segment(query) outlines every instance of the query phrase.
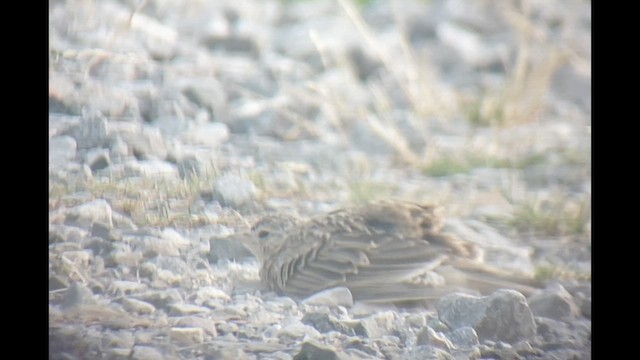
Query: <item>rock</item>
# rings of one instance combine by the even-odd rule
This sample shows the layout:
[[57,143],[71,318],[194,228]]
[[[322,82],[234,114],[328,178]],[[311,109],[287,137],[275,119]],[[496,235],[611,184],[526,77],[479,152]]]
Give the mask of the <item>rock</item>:
[[358,321],[358,322],[354,328],[355,334],[365,338],[376,339],[382,337],[382,332],[377,323],[373,317],[368,317]]
[[479,344],[478,336],[476,332],[473,328],[469,327],[461,327],[451,332],[448,337],[451,342],[457,349],[466,350],[470,350]]
[[309,338],[321,338],[321,334],[314,328],[310,326],[306,325],[301,322],[295,321],[285,326],[278,330],[276,335],[278,339],[289,339],[295,341],[301,340]]
[[153,17],[140,13],[131,19],[130,25],[130,29],[136,33],[145,49],[151,56],[154,60],[163,61],[170,61],[175,55],[179,41],[179,33],[174,27],[164,24]]
[[326,333],[331,331],[335,331],[343,333],[349,335],[354,335],[354,330],[350,327],[342,323],[334,317],[330,315],[325,313],[309,312],[304,315],[301,320],[302,323],[313,327],[317,330],[322,333]]
[[[212,118],[217,121],[223,121],[227,119],[228,115],[228,101],[229,93],[226,91],[221,83],[212,79],[208,79],[205,81],[199,80],[193,81],[182,91],[186,99],[195,104],[205,109],[209,110]],[[217,132],[214,137],[215,139],[220,137],[221,133]]]
[[204,286],[206,287],[201,287],[197,289],[195,301],[197,304],[201,304],[212,299],[219,299],[225,302],[232,300],[229,295],[221,289],[211,286]]
[[540,317],[536,318],[537,330],[537,334],[540,338],[544,350],[549,350],[558,348],[560,344],[572,345],[575,348],[585,346],[582,344],[588,341],[586,336],[591,334],[587,333],[580,334],[580,332],[572,331],[573,324],[563,322],[547,318]]
[[410,350],[403,354],[402,359],[411,360],[454,360],[455,358],[448,352],[444,350],[440,349],[436,347],[425,345],[420,345],[410,349]]
[[69,134],[76,140],[78,149],[87,149],[101,147],[107,145],[107,119],[98,111],[83,111],[81,119],[78,125],[69,129]]
[[181,303],[183,299],[180,292],[176,289],[169,289],[165,290],[160,290],[148,291],[143,294],[137,297],[145,301],[150,303],[158,309],[162,309],[166,311],[170,311],[173,304]]
[[53,274],[49,276],[49,291],[53,291],[66,288],[69,286],[67,280],[57,275]]
[[89,167],[93,171],[101,170],[109,166],[111,162],[108,150],[99,148],[90,149],[85,153],[84,157],[84,161]]
[[248,203],[254,200],[257,193],[257,189],[252,181],[242,176],[230,174],[224,174],[215,181],[214,191],[221,202],[225,205],[233,207],[238,207]]
[[119,231],[113,228],[106,223],[98,222],[94,222],[91,227],[91,231],[90,233],[91,237],[97,237],[112,242],[116,241],[120,241],[122,238]]
[[112,282],[111,283],[108,289],[109,293],[116,295],[123,295],[142,292],[142,291],[146,290],[147,286],[143,283],[141,283],[134,281],[117,280]]
[[109,127],[110,137],[115,139],[119,138],[126,143],[128,147],[136,158],[142,160],[157,160],[166,159],[168,152],[168,147],[159,128],[148,126],[142,126],[138,124],[124,123],[120,123],[110,122]]
[[575,296],[576,303],[579,305],[582,315],[588,318],[589,319],[591,319],[591,310],[592,306],[591,301],[591,294],[586,294],[581,292],[577,292]]
[[[170,180],[179,179],[179,174],[176,166],[168,162],[160,160],[145,160],[141,161],[131,161],[126,163],[124,167],[124,175],[128,177],[137,177],[160,178]],[[108,171],[113,167],[109,167],[104,171]]]
[[426,345],[431,346],[449,351],[454,347],[449,339],[441,332],[437,332],[433,329],[427,326],[417,333],[416,345]]
[[308,305],[324,305],[332,307],[343,306],[349,307],[353,305],[353,298],[351,293],[349,289],[345,287],[335,287],[318,292],[302,300],[302,303]]
[[104,342],[102,343],[107,343],[116,348],[123,349],[129,349],[129,353],[135,344],[134,337],[132,331],[123,330],[118,332],[108,332],[104,334],[102,339]]
[[63,257],[69,261],[72,264],[77,267],[77,269],[82,271],[86,271],[91,263],[93,258],[93,253],[89,250],[79,250],[75,251],[65,251],[62,253]]
[[162,353],[162,352],[158,350],[153,347],[148,346],[137,345],[133,347],[133,350],[130,356],[132,360],[164,360],[165,358]]
[[143,258],[142,252],[138,250],[132,250],[131,247],[126,244],[118,242],[113,244],[114,246],[105,263],[106,267],[117,267],[115,266],[133,267],[138,266]]
[[205,146],[209,148],[216,148],[229,139],[229,130],[226,124],[217,122],[216,122],[198,126],[182,135],[182,138],[185,143]]
[[154,306],[150,303],[135,299],[131,298],[124,298],[122,302],[125,309],[128,311],[134,312],[140,314],[152,314],[156,310]]
[[187,315],[202,314],[206,314],[210,313],[210,309],[206,307],[189,304],[174,304],[170,306],[171,310],[171,314],[176,315]]
[[204,318],[195,316],[187,316],[181,318],[176,322],[176,326],[185,327],[189,327],[202,328],[209,336],[216,337],[217,333],[215,321],[208,318]]
[[234,323],[228,322],[222,322],[224,323],[220,323],[216,324],[216,328],[218,333],[222,335],[229,334],[237,334],[238,330],[238,325]]
[[94,296],[91,290],[87,287],[80,283],[75,282],[67,290],[62,300],[62,308],[66,309],[79,306],[79,305],[92,304],[96,303]]
[[184,180],[189,179],[196,179],[205,175],[206,173],[206,167],[194,156],[185,156],[176,161],[176,164],[180,178]]
[[305,341],[302,345],[300,351],[292,358],[295,360],[346,360],[349,358],[347,356],[339,352],[335,348],[328,346],[323,345],[313,342],[309,341]]
[[107,357],[114,360],[124,360],[129,359],[131,354],[132,350],[131,348],[115,348],[115,347],[107,350]]
[[416,314],[410,313],[405,315],[405,323],[411,327],[414,328],[418,329],[424,327],[426,324],[426,319],[424,315],[425,314]]
[[[69,226],[61,224],[49,224],[49,244],[67,244],[69,243],[82,244],[85,239],[90,235],[88,231],[74,226]],[[64,216],[59,214],[53,216],[58,216],[58,221],[64,221]]]
[[75,159],[76,156],[77,144],[76,140],[70,136],[63,136],[54,137],[49,139],[49,167],[54,167],[61,166]]
[[216,263],[219,259],[239,260],[244,258],[253,257],[253,254],[243,245],[239,241],[235,241],[232,239],[210,239],[210,245],[209,262]]
[[535,316],[545,317],[557,320],[567,320],[574,319],[579,316],[580,310],[570,293],[560,284],[554,284],[537,294],[532,295],[528,300],[531,310]]
[[122,163],[126,161],[129,156],[132,156],[132,152],[130,151],[129,147],[125,141],[121,137],[116,135],[110,142],[109,149],[110,154],[110,158],[116,163]]
[[52,216],[55,220],[62,216],[65,225],[77,226],[89,229],[95,221],[107,224],[111,227],[113,227],[112,211],[111,207],[107,201],[102,199],[98,199],[69,209],[62,209],[61,213]]
[[204,332],[202,328],[196,327],[175,327],[170,329],[169,335],[171,340],[176,342],[183,346],[191,346],[203,343],[204,339]]
[[510,342],[515,342],[528,339],[535,335],[536,327],[533,316],[525,298],[522,294],[515,290],[499,290],[488,296],[478,297],[457,293],[447,295],[438,302],[437,306],[439,318],[450,328],[454,330],[463,327],[471,327],[475,329],[480,340],[494,340]]
[[165,238],[161,238],[152,236],[144,236],[141,240],[141,244],[144,250],[143,251],[144,256],[147,257],[165,256],[174,257],[180,256],[180,251],[171,241],[167,241]]

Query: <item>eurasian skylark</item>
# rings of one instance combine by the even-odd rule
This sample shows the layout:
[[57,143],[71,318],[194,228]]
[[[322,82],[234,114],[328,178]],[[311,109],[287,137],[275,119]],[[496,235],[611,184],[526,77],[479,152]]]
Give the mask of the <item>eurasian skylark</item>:
[[[534,281],[484,264],[479,260],[480,252],[477,246],[441,231],[443,220],[434,206],[416,204],[408,202],[383,201],[338,210],[312,218],[306,221],[283,214],[265,216],[252,227],[251,232],[242,237],[242,241],[258,259],[260,266],[260,276],[263,283],[278,293],[302,298],[324,289],[340,286],[349,288],[355,300],[366,301],[407,301],[436,298],[453,291],[476,290],[484,294],[502,288],[512,288],[527,294],[534,290]],[[432,284],[416,283],[415,277],[430,271],[437,273],[445,280],[445,284]]]

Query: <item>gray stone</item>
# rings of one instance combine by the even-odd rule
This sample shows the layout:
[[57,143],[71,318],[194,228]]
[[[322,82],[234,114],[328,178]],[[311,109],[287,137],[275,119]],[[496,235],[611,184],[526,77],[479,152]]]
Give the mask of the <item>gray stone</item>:
[[324,305],[332,307],[343,306],[349,307],[353,305],[353,297],[349,289],[345,287],[335,287],[318,292],[302,300],[302,303],[308,305]]
[[433,329],[427,326],[420,330],[417,334],[416,345],[427,345],[443,349],[449,351],[454,347],[449,339],[441,332],[437,332]]
[[61,254],[68,264],[73,264],[77,271],[83,272],[88,270],[91,263],[94,258],[93,254],[91,250],[84,249],[82,250],[75,250],[65,251]]
[[54,274],[49,276],[49,291],[53,291],[66,288],[69,286],[68,281],[62,277]]
[[55,218],[62,215],[65,225],[80,226],[80,227],[89,228],[93,223],[98,222],[105,223],[113,228],[112,211],[111,207],[107,201],[102,199],[98,199],[69,209],[64,210],[60,213],[53,216]]
[[227,302],[231,300],[230,296],[226,292],[219,288],[212,286],[204,286],[197,289],[195,300],[196,304],[202,304],[208,301],[216,299],[225,302]]
[[438,302],[437,306],[439,318],[453,330],[463,327],[471,327],[475,329],[481,341],[488,340],[515,342],[528,339],[535,335],[536,327],[533,316],[525,298],[522,294],[515,290],[499,290],[488,296],[478,297],[457,293],[447,295]]
[[[54,138],[68,132],[69,129],[73,127],[78,125],[80,121],[80,116],[75,116],[69,115],[56,113],[50,109],[49,114],[48,131],[49,129],[49,139]],[[71,82],[66,78],[62,78],[56,74],[51,73],[50,85],[57,80],[61,80],[67,82]],[[72,87],[74,85],[68,84]],[[56,78],[55,80],[52,78]]]
[[84,156],[84,161],[89,167],[93,171],[101,170],[107,167],[111,164],[111,161],[108,150],[99,148],[89,149]]
[[162,352],[157,349],[153,347],[149,346],[135,345],[131,354],[131,360],[164,360],[165,358],[162,353]]
[[151,126],[134,123],[110,122],[109,125],[109,136],[115,140],[119,138],[125,143],[135,157],[140,160],[165,159],[168,153],[168,147],[159,128]]
[[85,164],[79,164],[74,162],[70,162],[58,167],[54,168],[50,168],[50,179],[62,180],[68,184],[72,188],[78,185],[82,185],[89,181],[93,179],[93,175],[91,169]]
[[54,167],[63,165],[72,160],[76,158],[77,144],[75,139],[70,136],[63,136],[54,137],[49,139],[49,167]]
[[216,122],[198,126],[182,135],[182,140],[186,143],[197,145],[205,146],[209,148],[216,148],[229,139],[229,130],[226,124],[217,122]]
[[349,358],[347,355],[341,353],[336,349],[332,347],[319,344],[311,341],[307,341],[302,344],[300,351],[292,358],[295,360],[345,360]]
[[130,24],[132,31],[135,31],[136,35],[139,39],[146,50],[155,61],[171,61],[177,52],[180,37],[178,31],[172,26],[166,25],[154,17],[141,13],[132,18]]
[[354,335],[354,330],[350,327],[342,323],[333,316],[329,314],[323,313],[311,312],[304,315],[301,320],[302,323],[313,327],[322,333],[326,333],[331,331],[335,331],[343,333],[349,335]]
[[168,162],[160,160],[146,160],[142,161],[134,161],[126,163],[125,168],[125,175],[131,177],[165,178],[170,180],[175,179],[179,179],[179,174],[176,166]]
[[170,329],[169,336],[171,340],[176,342],[183,346],[191,346],[203,343],[204,339],[204,332],[202,328],[196,327],[175,327]]
[[122,301],[123,306],[126,310],[138,313],[139,314],[150,314],[156,311],[154,306],[150,303],[135,299],[131,298],[124,298]]
[[122,331],[114,332],[110,332],[104,333],[102,338],[104,344],[108,344],[115,348],[124,349],[128,349],[130,353],[132,348],[135,344],[133,333],[130,331],[124,330]]
[[440,349],[436,347],[425,345],[421,345],[414,347],[402,355],[402,359],[413,360],[454,360],[455,358],[448,352],[444,350]]
[[575,296],[576,303],[579,305],[582,315],[588,318],[589,319],[591,319],[591,309],[592,307],[591,296],[581,292],[577,292]]
[[107,119],[98,111],[83,111],[82,117],[78,125],[70,129],[70,135],[73,136],[77,143],[78,149],[87,149],[105,146],[107,143]]
[[[74,243],[81,244],[89,235],[88,231],[82,229],[75,226],[69,226],[61,224],[49,224],[49,244],[58,243]],[[64,216],[62,216],[57,220],[63,220]]]
[[215,263],[221,259],[239,260],[244,258],[253,257],[253,254],[243,245],[238,241],[237,242],[230,238],[226,239],[210,239],[210,247],[209,258],[210,262]]
[[119,163],[124,162],[128,157],[132,155],[130,151],[129,147],[125,141],[121,137],[116,135],[110,142],[109,149],[110,153],[110,157],[114,162]]
[[180,178],[183,179],[196,179],[206,174],[206,169],[204,165],[194,156],[186,156],[177,161],[176,164]]
[[405,319],[405,323],[411,327],[414,328],[421,328],[425,326],[426,324],[426,318],[424,314],[419,314],[409,313],[411,314],[406,314]]
[[590,73],[579,73],[574,66],[566,65],[559,68],[553,76],[552,84],[553,92],[560,97],[582,106],[589,111],[591,110],[591,78]]
[[543,317],[536,317],[537,330],[537,334],[541,343],[541,347],[547,347],[547,349],[558,348],[560,344],[573,345],[570,347],[579,347],[590,341],[586,336],[590,336],[590,331],[575,331],[572,328],[576,325]]
[[541,292],[531,296],[528,300],[531,310],[535,316],[545,317],[557,320],[568,320],[573,319],[579,316],[580,310],[570,293],[560,284],[553,284]]
[[193,327],[202,328],[208,335],[213,337],[217,337],[216,322],[210,318],[206,318],[195,316],[187,316],[181,318],[176,322],[176,326],[185,327]]
[[225,121],[228,116],[228,100],[229,92],[225,89],[223,84],[212,79],[208,79],[205,81],[197,80],[191,83],[184,89],[183,94],[185,98],[203,108],[209,110],[213,119],[217,121]]
[[90,233],[92,237],[97,237],[105,240],[112,241],[121,241],[122,237],[119,231],[113,228],[106,223],[98,222],[93,222]]
[[306,325],[298,321],[296,321],[286,325],[277,331],[277,336],[281,341],[284,339],[294,342],[309,338],[315,339],[316,338],[321,338],[321,334],[314,328],[310,326]]
[[138,250],[132,250],[130,246],[122,242],[118,242],[113,244],[113,249],[108,256],[105,262],[105,266],[110,267],[122,266],[127,267],[134,267],[139,265],[143,257],[142,251]]
[[237,334],[238,330],[238,325],[234,323],[228,322],[224,322],[216,324],[217,333],[220,333],[221,335],[230,334]]
[[115,295],[124,295],[143,292],[148,286],[142,283],[135,281],[121,280],[117,280],[111,282],[108,289],[109,293]]
[[172,304],[171,307],[171,314],[178,315],[187,315],[202,314],[206,314],[210,313],[210,309],[206,307],[189,304]]
[[473,328],[469,327],[461,327],[451,332],[448,337],[457,349],[467,350],[472,349],[479,344],[478,336],[476,332]]
[[171,309],[171,305],[180,303],[183,301],[182,296],[177,289],[166,289],[168,290],[163,290],[147,291],[139,296],[135,296],[151,304],[157,308],[155,309],[161,309],[167,312]]
[[257,189],[253,182],[244,176],[229,174],[224,174],[215,181],[214,191],[222,203],[228,206],[234,207],[238,207],[248,203],[254,200],[257,193]]
[[382,332],[375,319],[371,316],[366,318],[359,320],[354,328],[355,334],[365,338],[376,339],[382,337]]
[[62,307],[66,309],[77,306],[87,304],[92,304],[97,303],[92,292],[89,288],[80,283],[75,282],[67,290],[63,298],[62,303]]
[[186,249],[191,243],[173,229],[168,228],[163,231],[163,233],[158,237],[152,235],[148,236],[142,236],[140,240],[145,256],[180,256],[180,250]]

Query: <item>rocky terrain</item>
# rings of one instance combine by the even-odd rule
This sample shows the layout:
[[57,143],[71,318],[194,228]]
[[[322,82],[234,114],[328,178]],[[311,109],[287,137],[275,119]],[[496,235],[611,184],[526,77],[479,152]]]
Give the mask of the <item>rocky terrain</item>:
[[[223,1],[107,0],[101,1],[49,1],[49,359],[591,359],[591,3],[587,1],[498,0],[306,1],[247,0]],[[300,301],[272,293],[260,285],[256,260],[234,238],[262,215],[279,210],[310,216],[350,204],[383,199],[401,199],[441,205],[445,209],[447,230],[484,248],[486,263],[536,277],[548,287],[528,297],[508,288],[482,297],[453,293],[426,307],[372,306],[355,302],[340,288]]]

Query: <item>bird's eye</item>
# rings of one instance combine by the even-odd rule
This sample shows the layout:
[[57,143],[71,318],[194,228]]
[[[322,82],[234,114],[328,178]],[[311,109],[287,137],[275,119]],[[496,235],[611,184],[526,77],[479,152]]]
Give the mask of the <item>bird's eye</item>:
[[266,238],[269,234],[269,232],[265,230],[261,230],[260,232],[259,230],[258,236],[261,240],[262,239]]

